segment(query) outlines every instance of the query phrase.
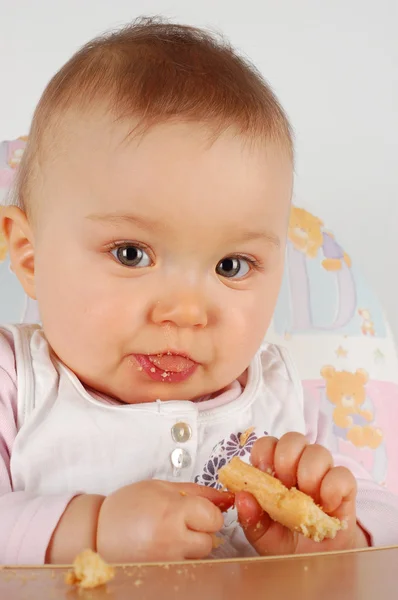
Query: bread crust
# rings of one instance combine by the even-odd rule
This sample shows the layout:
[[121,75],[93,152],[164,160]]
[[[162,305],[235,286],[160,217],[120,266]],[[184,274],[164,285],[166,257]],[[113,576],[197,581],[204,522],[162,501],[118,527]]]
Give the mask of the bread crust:
[[96,553],[88,549],[80,553],[75,559],[73,565],[73,571],[69,571],[65,577],[65,583],[69,585],[77,585],[82,588],[89,589],[103,585],[113,579],[115,575],[115,569],[109,565]]
[[346,528],[346,523],[328,515],[317,505],[311,497],[294,488],[288,489],[276,478],[252,466],[245,463],[235,456],[230,462],[220,469],[218,475],[220,483],[226,488],[234,493],[246,491],[251,493],[266,513],[275,521],[283,525],[292,531],[300,533],[306,537],[318,542],[328,539],[334,539],[338,531]]

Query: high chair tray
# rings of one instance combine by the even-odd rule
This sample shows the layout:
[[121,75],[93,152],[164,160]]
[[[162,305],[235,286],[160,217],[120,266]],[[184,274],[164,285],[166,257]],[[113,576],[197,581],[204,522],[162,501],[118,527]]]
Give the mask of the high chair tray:
[[129,565],[117,567],[115,579],[103,587],[85,591],[68,586],[64,582],[67,567],[22,568],[0,567],[0,600],[49,600],[86,598],[92,600],[188,600],[246,600],[275,599],[312,600],[398,600],[398,547],[351,552],[321,554],[309,556],[223,561],[190,562],[177,564]]

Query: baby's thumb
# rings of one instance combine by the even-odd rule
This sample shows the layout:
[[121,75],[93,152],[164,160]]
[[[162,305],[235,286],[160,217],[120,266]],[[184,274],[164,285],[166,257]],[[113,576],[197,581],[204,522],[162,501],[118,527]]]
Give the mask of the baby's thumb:
[[248,541],[255,547],[257,542],[262,538],[268,530],[272,522],[268,514],[264,512],[254,497],[249,492],[238,492],[235,497],[235,504],[238,514],[239,522],[245,534]]
[[221,512],[226,512],[234,505],[235,495],[231,492],[218,490],[207,486],[200,485],[193,483],[178,484],[179,490],[181,495],[191,495],[206,498],[221,510]]

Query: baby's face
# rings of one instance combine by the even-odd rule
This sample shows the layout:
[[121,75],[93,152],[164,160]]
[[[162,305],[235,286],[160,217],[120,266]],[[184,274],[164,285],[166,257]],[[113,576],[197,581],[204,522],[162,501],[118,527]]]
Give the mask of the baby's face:
[[72,131],[53,160],[44,169],[43,197],[35,233],[35,287],[45,333],[56,354],[86,385],[126,403],[187,399],[191,400],[220,390],[244,373],[262,341],[273,313],[281,280],[292,183],[292,164],[283,152],[270,144],[254,146],[231,132],[225,133],[212,143],[203,127],[195,124],[168,124],[154,127],[142,138],[125,139],[129,129],[125,124],[114,125],[108,118],[92,119]]

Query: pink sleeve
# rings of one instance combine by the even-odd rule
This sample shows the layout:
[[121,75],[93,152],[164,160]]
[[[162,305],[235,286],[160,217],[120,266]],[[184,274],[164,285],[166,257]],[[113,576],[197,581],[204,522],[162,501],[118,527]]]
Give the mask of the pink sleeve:
[[[358,489],[357,502],[357,519],[363,529],[367,531],[371,539],[372,546],[386,546],[398,544],[398,496],[376,484],[366,470],[353,459],[346,455],[333,453],[334,462],[336,466],[344,466],[351,470],[357,480]],[[305,395],[305,417],[307,429],[307,437],[311,443],[318,443],[330,448],[330,424],[328,418],[320,411],[313,397]]]
[[0,329],[0,564],[43,564],[47,547],[52,534],[59,520],[73,496],[55,496],[41,497],[21,491],[13,491],[10,469],[10,465],[13,443],[17,434],[17,382],[13,344],[11,336],[4,330]]

